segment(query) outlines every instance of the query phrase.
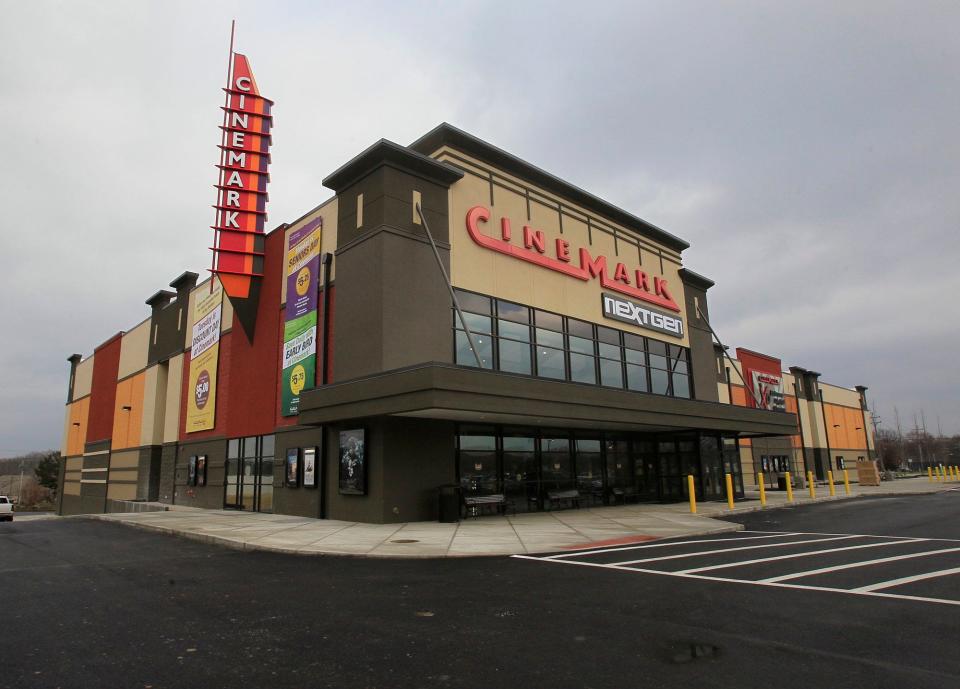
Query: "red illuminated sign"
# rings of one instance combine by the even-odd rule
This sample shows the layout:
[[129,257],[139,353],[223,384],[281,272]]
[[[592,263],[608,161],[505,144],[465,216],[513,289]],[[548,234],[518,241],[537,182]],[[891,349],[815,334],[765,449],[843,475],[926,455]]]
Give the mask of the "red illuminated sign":
[[[667,281],[659,277],[650,278],[642,269],[629,270],[623,262],[617,262],[611,270],[605,255],[592,256],[587,248],[572,249],[569,242],[562,238],[557,238],[552,245],[553,256],[547,256],[547,242],[542,231],[533,229],[526,224],[522,229],[522,246],[511,242],[513,231],[509,218],[502,217],[500,221],[500,239],[481,233],[479,224],[488,222],[492,214],[484,206],[475,206],[468,211],[466,217],[466,228],[473,241],[484,248],[585,281],[598,277],[602,287],[676,312],[680,311],[668,288]],[[573,265],[573,254],[577,255],[579,265]]]
[[243,299],[250,296],[252,281],[263,276],[263,237],[266,211],[271,121],[271,110],[273,102],[261,96],[246,56],[233,52],[231,73],[228,82],[224,119],[217,188],[216,214],[212,272],[217,274],[227,295],[232,298]]

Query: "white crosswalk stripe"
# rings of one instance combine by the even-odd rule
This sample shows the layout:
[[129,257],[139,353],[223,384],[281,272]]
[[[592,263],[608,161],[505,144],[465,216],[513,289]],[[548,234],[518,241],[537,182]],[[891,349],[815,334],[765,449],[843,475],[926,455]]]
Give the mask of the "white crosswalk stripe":
[[[664,576],[736,584],[846,594],[960,606],[960,565],[960,540],[881,536],[861,534],[833,534],[802,532],[744,532],[722,537],[636,544],[614,547],[601,546],[544,556],[516,555],[514,558],[637,574]],[[913,551],[879,558],[860,559],[863,550],[899,546]],[[941,558],[930,562],[929,571],[891,572],[898,565],[917,568],[923,567],[924,558]],[[824,558],[833,565],[804,569],[800,564],[810,558]],[[670,570],[670,566],[692,558],[701,558],[704,563],[686,569]],[[807,547],[815,544],[855,540],[868,541],[834,547]],[[732,571],[732,576],[719,576],[711,573],[720,570]],[[940,586],[932,590],[939,595],[921,595],[929,592],[928,585]],[[754,551],[761,557],[746,557],[744,551]],[[776,553],[774,549],[792,549],[796,552]],[[621,560],[628,553],[641,557]],[[896,592],[897,587],[909,587],[903,592]]]

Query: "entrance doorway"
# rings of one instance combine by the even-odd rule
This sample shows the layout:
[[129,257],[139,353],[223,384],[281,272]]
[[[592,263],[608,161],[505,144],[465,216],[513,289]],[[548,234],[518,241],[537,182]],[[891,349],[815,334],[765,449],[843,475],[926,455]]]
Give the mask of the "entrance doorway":
[[274,435],[267,436],[254,436],[229,440],[225,470],[225,489],[224,504],[225,508],[256,512],[272,513],[273,509]]

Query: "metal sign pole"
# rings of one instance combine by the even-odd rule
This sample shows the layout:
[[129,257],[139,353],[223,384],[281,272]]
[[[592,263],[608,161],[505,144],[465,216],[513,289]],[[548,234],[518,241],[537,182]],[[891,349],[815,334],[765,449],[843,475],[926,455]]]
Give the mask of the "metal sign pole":
[[447,273],[444,267],[438,250],[424,214],[419,202],[415,207],[423,225],[439,267],[449,291],[452,301],[477,362],[478,367],[483,368],[483,365],[471,331],[465,320],[453,288]]

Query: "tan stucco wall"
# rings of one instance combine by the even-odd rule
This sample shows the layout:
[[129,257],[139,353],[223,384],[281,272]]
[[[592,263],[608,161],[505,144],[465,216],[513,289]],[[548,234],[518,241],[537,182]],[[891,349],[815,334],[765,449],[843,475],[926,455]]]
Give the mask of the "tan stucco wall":
[[[490,166],[445,148],[435,153],[434,157],[451,162],[467,172],[465,176],[451,187],[449,194],[450,215],[451,279],[455,286],[555,312],[672,343],[688,346],[683,284],[677,274],[681,266],[679,254],[643,236],[586,211],[580,207]],[[469,236],[465,223],[467,211],[478,204],[491,211],[490,220],[479,229],[488,236],[500,238],[500,218],[507,217],[511,219],[513,245],[523,248],[523,226],[544,232],[546,249],[544,256],[554,259],[556,239],[569,241],[572,266],[579,266],[579,248],[587,248],[592,256],[606,255],[610,279],[618,262],[624,262],[632,281],[637,268],[647,273],[652,290],[655,276],[665,278],[673,299],[681,309],[679,313],[624,295],[617,295],[684,320],[684,338],[678,338],[603,317],[600,294],[611,290],[603,289],[597,277],[586,281],[479,246]],[[496,181],[491,204],[491,174]]]
[[184,355],[180,354],[168,360],[166,393],[164,401],[163,423],[162,442],[175,442],[178,438],[180,414],[180,395],[182,387],[182,380]]
[[125,378],[144,369],[147,363],[151,332],[149,318],[122,335],[118,375],[118,380]]
[[166,366],[153,365],[144,372],[143,397],[143,408],[141,421],[140,438],[141,445],[162,444],[163,420],[163,413],[165,409],[166,381]]
[[75,373],[72,399],[76,400],[90,394],[92,386],[92,378],[94,359],[94,355],[92,355],[78,363]]

